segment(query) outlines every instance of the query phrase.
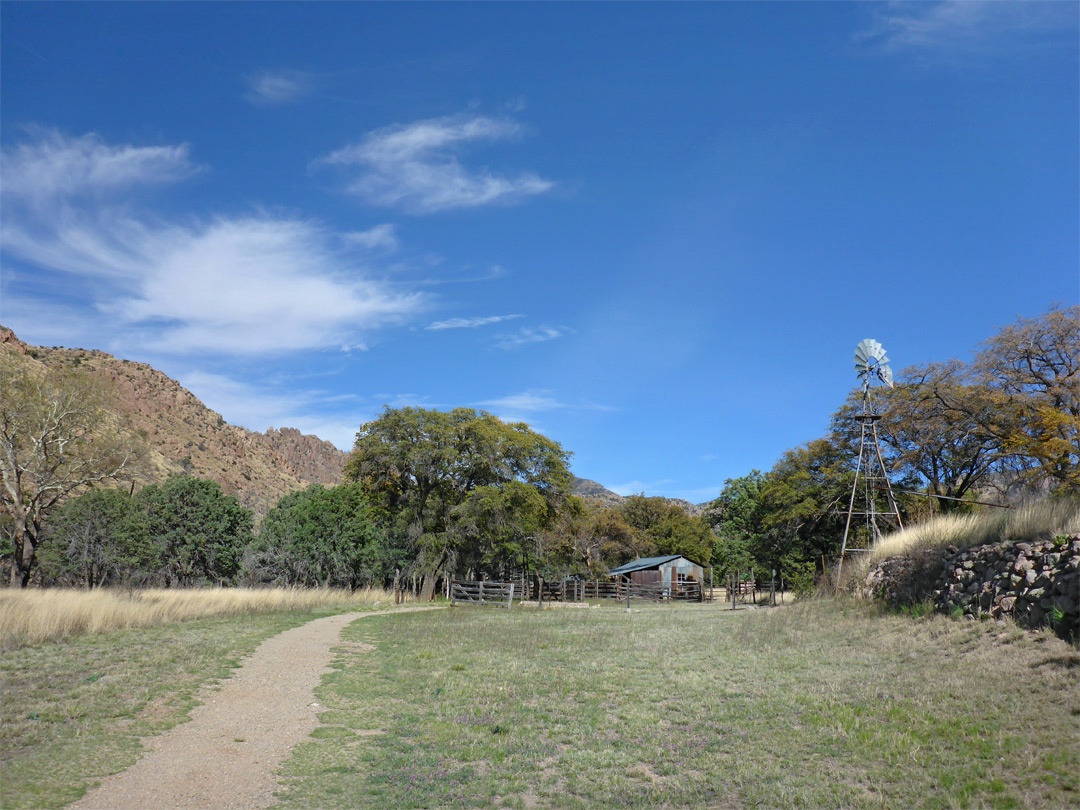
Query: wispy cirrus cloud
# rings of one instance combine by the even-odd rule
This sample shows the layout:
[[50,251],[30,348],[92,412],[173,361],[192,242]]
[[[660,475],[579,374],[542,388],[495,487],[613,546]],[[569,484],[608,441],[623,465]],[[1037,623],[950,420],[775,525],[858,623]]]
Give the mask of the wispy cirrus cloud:
[[470,144],[501,141],[521,135],[522,126],[509,118],[495,118],[479,115],[459,115],[426,120],[374,130],[359,142],[342,148],[321,159],[317,164],[344,168],[355,173],[346,190],[375,205],[399,208],[414,215],[453,209],[512,203],[548,191],[555,183],[528,171],[509,177],[484,169],[471,170],[462,165],[458,155]]
[[454,318],[433,322],[424,329],[435,331],[463,328],[474,328],[521,318],[525,316],[521,314],[504,315],[469,318]]
[[523,392],[494,399],[481,401],[477,403],[480,407],[516,413],[531,413],[566,408],[566,404],[555,399],[548,390],[528,390]]
[[505,334],[496,336],[494,344],[496,348],[507,350],[517,349],[527,345],[555,340],[573,333],[575,331],[565,326],[554,327],[546,326],[523,328],[515,333]]
[[1000,55],[1058,42],[1075,42],[1077,25],[1077,5],[1072,3],[1020,2],[999,2],[995,0],[941,0],[937,2],[892,2],[879,7],[869,29],[860,33],[857,38],[879,43],[891,51],[916,53],[925,58],[951,58],[984,55]]
[[400,247],[400,240],[397,235],[395,224],[380,224],[364,231],[347,233],[342,235],[342,239],[346,244],[358,246],[367,250],[375,250],[394,251]]
[[[0,246],[5,254],[43,271],[81,282],[90,299],[87,319],[108,318],[129,341],[161,351],[248,354],[339,347],[364,331],[404,320],[425,308],[425,300],[419,293],[401,292],[371,277],[367,267],[346,261],[333,246],[338,237],[314,222],[264,213],[171,223],[131,212],[120,194],[136,187],[177,181],[193,172],[186,146],[109,146],[94,134],[71,139],[51,131],[2,153],[4,180]],[[30,288],[7,293],[7,308],[19,310],[21,295],[39,309],[49,304]]]
[[315,81],[314,75],[308,72],[292,70],[280,70],[276,71],[263,71],[250,74],[244,77],[247,88],[243,98],[251,103],[265,106],[281,105],[297,101],[310,94],[314,87]]
[[29,140],[0,153],[0,172],[3,178],[2,194],[8,204],[41,209],[50,206],[59,199],[74,200],[87,197],[95,199],[134,187],[177,182],[201,170],[190,161],[188,144],[146,147],[109,146],[94,132],[76,138],[66,137],[56,130],[33,127],[28,129]]

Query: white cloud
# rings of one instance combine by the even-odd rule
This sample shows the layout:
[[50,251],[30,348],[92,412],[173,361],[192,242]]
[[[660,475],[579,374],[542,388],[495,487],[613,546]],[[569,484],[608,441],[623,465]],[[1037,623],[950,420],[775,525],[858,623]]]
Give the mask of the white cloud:
[[[141,157],[132,147],[107,148],[93,136],[66,140],[51,134],[45,141],[4,151],[5,201],[0,238],[4,252],[34,266],[95,283],[86,285],[99,312],[113,317],[115,327],[148,348],[177,352],[196,350],[236,355],[353,345],[361,332],[401,321],[425,308],[425,299],[417,293],[401,293],[370,277],[366,267],[347,262],[331,247],[336,238],[315,223],[265,214],[171,225],[137,219],[122,208],[77,198],[83,190],[178,178],[184,174],[186,149],[162,146]],[[26,205],[26,195],[9,197],[6,182],[9,170],[21,191],[30,177],[45,177],[41,191]]]
[[470,318],[453,318],[446,320],[434,322],[426,327],[427,330],[442,330],[460,328],[473,328],[520,318],[525,316],[519,314],[504,315]]
[[551,396],[551,392],[547,390],[530,390],[521,393],[490,400],[482,401],[476,404],[487,409],[495,409],[516,413],[521,412],[530,413],[567,407]]
[[942,0],[928,3],[894,2],[880,7],[872,27],[861,34],[860,38],[880,41],[891,50],[916,52],[925,56],[952,57],[985,53],[999,55],[1009,51],[1046,43],[1065,33],[1068,41],[1075,42],[1076,22],[1075,4],[1034,2],[998,2],[994,0]]
[[528,327],[522,329],[515,333],[496,336],[495,345],[499,349],[509,350],[519,348],[526,345],[554,340],[573,333],[569,327],[558,327],[542,326],[536,328]]
[[97,134],[90,133],[78,138],[67,138],[56,130],[30,129],[31,141],[0,152],[0,174],[4,178],[2,191],[6,205],[28,205],[39,210],[50,206],[59,198],[98,197],[140,185],[175,182],[200,170],[189,161],[189,145],[142,147],[127,145],[115,147],[106,145]]
[[267,105],[277,105],[293,102],[311,93],[314,82],[311,74],[293,70],[283,70],[281,71],[266,71],[248,75],[245,79],[248,89],[244,96],[251,103]]
[[335,151],[319,162],[328,165],[358,168],[359,174],[348,187],[349,191],[376,205],[401,208],[414,214],[516,201],[549,190],[554,184],[532,172],[506,177],[484,170],[471,171],[462,166],[456,154],[466,145],[475,142],[495,142],[520,135],[521,126],[510,119],[460,115],[427,120],[375,130],[360,142]]
[[396,233],[396,226],[392,224],[381,224],[364,231],[343,234],[342,239],[346,244],[358,246],[367,250],[379,250],[392,251],[397,249],[400,245],[400,241]]

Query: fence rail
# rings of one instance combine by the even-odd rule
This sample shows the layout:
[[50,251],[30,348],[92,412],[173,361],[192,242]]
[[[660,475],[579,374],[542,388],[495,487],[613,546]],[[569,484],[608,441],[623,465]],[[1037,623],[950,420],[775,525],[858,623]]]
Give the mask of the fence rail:
[[701,584],[695,581],[690,581],[671,584],[656,583],[650,584],[628,583],[624,581],[594,581],[584,583],[584,596],[591,598],[626,600],[629,591],[629,598],[653,601],[678,600],[687,601],[703,601],[703,594]]
[[520,599],[521,595],[518,584],[511,582],[477,581],[467,581],[451,580],[450,594],[451,598],[451,604],[471,604],[481,606],[487,604],[505,605],[508,610],[511,606],[516,594]]

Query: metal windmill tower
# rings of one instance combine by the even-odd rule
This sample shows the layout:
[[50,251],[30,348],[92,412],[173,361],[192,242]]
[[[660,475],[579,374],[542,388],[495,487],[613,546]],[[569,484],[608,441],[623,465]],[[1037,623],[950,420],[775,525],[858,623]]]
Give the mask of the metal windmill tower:
[[865,339],[858,344],[855,354],[855,370],[862,385],[862,399],[861,412],[854,419],[860,423],[860,451],[848,509],[840,559],[837,570],[838,582],[845,557],[851,553],[864,551],[876,545],[882,534],[879,525],[881,521],[895,522],[898,528],[903,528],[897,504],[893,494],[882,457],[876,426],[881,416],[875,409],[872,393],[874,381],[893,388],[893,379],[884,348],[874,339]]

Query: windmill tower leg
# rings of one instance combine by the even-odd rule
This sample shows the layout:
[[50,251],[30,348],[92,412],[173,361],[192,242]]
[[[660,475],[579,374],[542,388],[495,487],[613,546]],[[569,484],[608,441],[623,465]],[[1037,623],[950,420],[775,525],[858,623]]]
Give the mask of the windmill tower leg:
[[[879,519],[895,520],[901,530],[903,525],[882,455],[876,424],[881,417],[875,410],[871,394],[872,379],[893,388],[892,375],[884,349],[876,340],[867,339],[860,342],[855,352],[855,370],[862,384],[862,411],[856,418],[861,424],[859,450],[838,564],[836,589],[840,588],[844,562],[854,552],[864,552],[877,545],[882,537]],[[863,518],[865,535],[862,543],[855,542],[859,532],[852,532],[853,518],[857,516]],[[883,491],[887,509],[878,507],[879,493]],[[860,485],[863,494],[859,500]]]

